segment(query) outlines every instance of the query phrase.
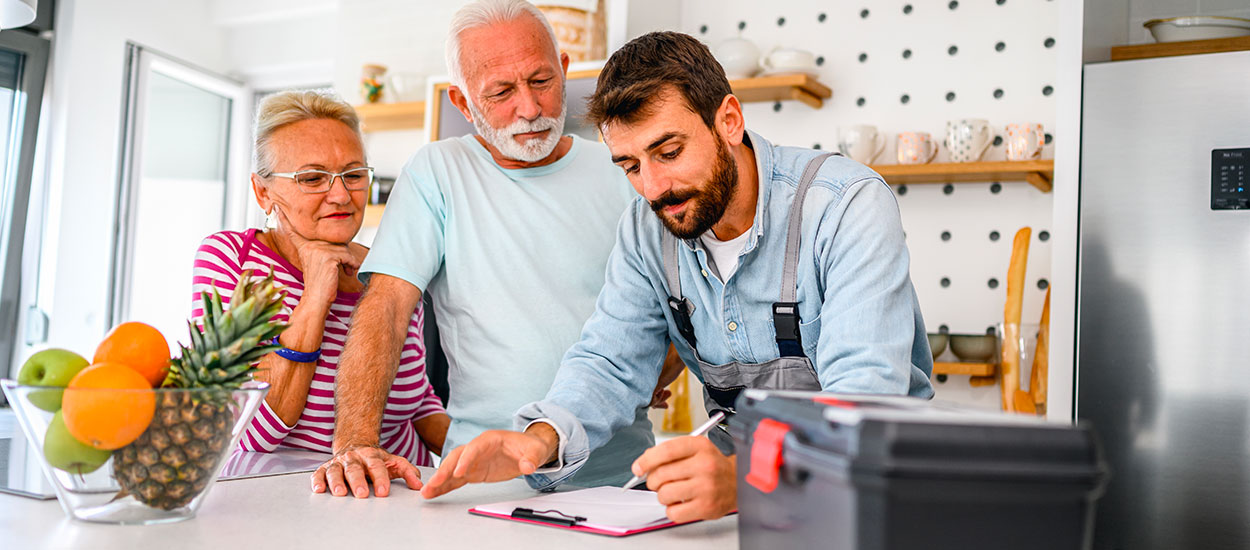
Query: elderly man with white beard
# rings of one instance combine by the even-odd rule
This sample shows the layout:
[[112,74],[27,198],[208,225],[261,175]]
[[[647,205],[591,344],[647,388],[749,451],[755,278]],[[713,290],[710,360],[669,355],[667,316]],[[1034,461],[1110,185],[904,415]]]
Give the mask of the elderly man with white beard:
[[[388,202],[375,242],[359,272],[368,285],[357,309],[337,373],[333,458],[313,474],[312,491],[367,498],[371,481],[377,496],[387,496],[390,480],[415,472],[413,465],[378,448],[381,417],[400,356],[404,330],[424,291],[431,294],[442,343],[449,360],[449,426],[442,454],[488,430],[511,428],[514,414],[522,405],[544,397],[567,350],[576,340],[595,306],[620,215],[635,196],[603,144],[564,134],[567,57],[558,50],[551,27],[537,10],[523,0],[485,0],[465,6],[454,16],[445,53],[451,79],[450,100],[475,127],[477,134],[425,145],[404,166]],[[573,483],[583,486],[621,484],[630,476],[629,465],[654,442],[645,408],[637,411],[635,423],[594,453]],[[659,387],[680,373],[681,362],[674,353]]]

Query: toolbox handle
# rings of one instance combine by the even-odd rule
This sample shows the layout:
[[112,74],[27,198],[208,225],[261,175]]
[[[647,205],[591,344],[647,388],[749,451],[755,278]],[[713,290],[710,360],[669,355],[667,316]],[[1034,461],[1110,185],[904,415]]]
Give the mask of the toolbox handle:
[[761,419],[753,432],[750,459],[750,470],[745,477],[746,482],[764,493],[771,493],[777,487],[781,467],[783,463],[783,442],[791,430],[790,426],[772,419]]

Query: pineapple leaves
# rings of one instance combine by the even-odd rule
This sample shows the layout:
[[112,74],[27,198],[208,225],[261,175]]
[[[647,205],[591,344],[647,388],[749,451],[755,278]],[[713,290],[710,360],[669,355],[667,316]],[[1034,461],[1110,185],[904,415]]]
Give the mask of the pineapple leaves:
[[272,270],[265,279],[253,280],[251,270],[241,274],[227,306],[223,302],[220,292],[214,285],[211,292],[201,292],[200,300],[203,313],[200,325],[189,321],[190,345],[181,346],[181,356],[171,361],[169,376],[163,384],[167,387],[215,387],[234,388],[251,379],[257,362],[265,355],[279,348],[269,343],[287,328],[287,324],[271,320],[282,311],[285,294],[275,283]]

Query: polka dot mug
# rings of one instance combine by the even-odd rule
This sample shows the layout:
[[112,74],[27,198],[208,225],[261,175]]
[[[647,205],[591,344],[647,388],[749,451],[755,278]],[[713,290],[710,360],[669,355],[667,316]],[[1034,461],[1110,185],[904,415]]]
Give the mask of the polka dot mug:
[[988,149],[994,137],[987,119],[961,119],[947,122],[945,144],[952,162],[976,162],[980,160]]

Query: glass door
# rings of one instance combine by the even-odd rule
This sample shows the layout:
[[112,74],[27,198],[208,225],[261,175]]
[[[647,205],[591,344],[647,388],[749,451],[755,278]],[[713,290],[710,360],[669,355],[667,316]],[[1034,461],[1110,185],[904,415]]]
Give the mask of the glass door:
[[[40,232],[36,228],[40,212],[42,192],[32,193],[32,188],[42,190],[41,182],[35,182],[35,149],[49,53],[49,41],[32,33],[16,30],[0,33],[0,259],[4,260],[0,273],[0,336],[0,376],[16,376],[17,366],[13,363],[25,332],[19,328],[20,304],[33,295],[34,276],[29,276],[37,264]],[[35,223],[27,224],[33,210]],[[31,208],[31,196],[36,196],[35,207]],[[5,401],[0,394],[0,405]]]
[[178,341],[187,341],[186,320],[191,310],[191,271],[194,254],[202,238],[228,227],[240,230],[250,189],[248,185],[247,124],[250,94],[242,84],[138,46],[129,45],[129,75],[123,133],[123,159],[117,207],[118,223],[114,255],[113,289],[110,307],[113,325],[134,319],[158,327],[176,353]]

